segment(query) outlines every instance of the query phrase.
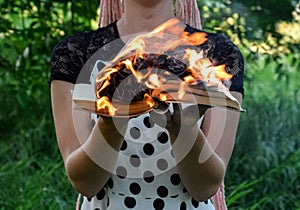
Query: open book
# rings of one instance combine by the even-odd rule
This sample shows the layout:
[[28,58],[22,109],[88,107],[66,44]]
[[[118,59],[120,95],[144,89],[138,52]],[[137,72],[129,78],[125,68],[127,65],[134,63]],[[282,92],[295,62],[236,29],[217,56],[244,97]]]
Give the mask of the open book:
[[[212,107],[222,107],[231,109],[236,111],[243,112],[244,110],[240,105],[238,101],[227,91],[223,91],[214,86],[201,89],[197,87],[189,86],[185,86],[181,88],[185,92],[181,97],[179,93],[178,95],[179,84],[172,81],[164,83],[159,89],[155,89],[148,92],[151,97],[147,100],[135,101],[133,102],[111,101],[111,106],[112,104],[114,112],[113,116],[117,117],[131,117],[140,115],[149,112],[154,109],[159,109],[161,106],[161,104],[176,103],[183,103],[204,105]],[[104,107],[100,110],[97,106],[97,99],[94,93],[94,86],[86,84],[76,84],[73,94],[74,109],[85,110],[97,114],[101,116],[112,116],[110,112],[108,107]]]
[[161,109],[168,106],[169,103],[183,103],[204,105],[214,107],[216,106],[229,108],[238,111],[243,111],[239,103],[222,83],[222,81],[226,81],[233,76],[226,71],[225,64],[216,65],[208,58],[206,54],[200,46],[207,41],[207,34],[203,32],[188,33],[184,31],[184,26],[180,24],[179,20],[175,18],[167,21],[149,33],[139,35],[133,38],[108,64],[97,73],[95,81],[95,86],[91,85],[77,84],[73,94],[73,99],[75,108],[83,110],[87,110],[102,116],[130,117],[146,113],[154,109]]

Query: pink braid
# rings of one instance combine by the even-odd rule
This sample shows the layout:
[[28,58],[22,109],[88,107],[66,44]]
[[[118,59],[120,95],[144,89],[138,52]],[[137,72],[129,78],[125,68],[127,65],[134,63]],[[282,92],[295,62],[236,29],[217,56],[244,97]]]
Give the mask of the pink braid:
[[219,189],[216,194],[212,197],[212,201],[215,208],[215,210],[227,210],[227,208],[225,200],[225,190],[224,183],[222,183]]
[[177,0],[176,3],[176,15],[178,19],[191,26],[200,29],[202,29],[200,13],[196,0]]
[[122,5],[121,0],[100,0],[100,11],[98,23],[98,27],[102,27],[106,26],[111,23],[117,20],[121,17],[122,13]]

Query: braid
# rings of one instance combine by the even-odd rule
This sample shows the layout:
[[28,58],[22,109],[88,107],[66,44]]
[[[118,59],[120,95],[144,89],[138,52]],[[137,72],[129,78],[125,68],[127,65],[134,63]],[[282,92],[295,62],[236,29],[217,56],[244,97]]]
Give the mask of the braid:
[[117,20],[121,17],[122,13],[122,5],[121,0],[100,0],[100,11],[98,23],[98,27],[103,27]]
[[177,0],[176,3],[176,14],[177,18],[178,18],[185,23],[193,27],[200,29],[202,28],[201,23],[200,12],[198,8],[197,1],[195,0]]
[[[176,15],[180,20],[193,27],[200,29],[202,28],[201,23],[200,12],[198,8],[197,1],[198,0],[177,0],[176,3]],[[122,4],[122,0],[100,0],[100,13],[98,23],[98,27],[103,27],[117,20],[121,17],[122,13],[124,10],[124,4]]]

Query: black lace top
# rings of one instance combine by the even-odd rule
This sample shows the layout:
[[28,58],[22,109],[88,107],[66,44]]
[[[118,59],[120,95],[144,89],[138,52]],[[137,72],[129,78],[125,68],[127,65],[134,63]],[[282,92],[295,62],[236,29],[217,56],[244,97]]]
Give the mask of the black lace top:
[[[116,22],[114,22],[107,26],[94,31],[77,33],[66,38],[56,45],[53,51],[50,65],[51,69],[51,75],[50,73],[49,84],[53,80],[61,80],[73,83],[75,84],[80,73],[92,55],[100,49],[102,50],[101,56],[102,56],[101,60],[109,61],[121,50],[124,45],[120,38],[117,27]],[[208,33],[208,40],[203,44],[199,46],[203,51],[205,56],[209,58],[215,65],[226,64],[226,71],[234,75],[231,80],[230,91],[238,91],[244,95],[243,81],[244,73],[244,62],[243,57],[237,46],[236,46],[227,38],[224,35],[212,33]],[[191,33],[199,31],[200,30],[187,26],[185,30]],[[84,68],[86,69],[90,69],[91,72],[93,68]],[[89,74],[85,75],[89,78]],[[80,78],[83,79],[89,79],[87,78]]]

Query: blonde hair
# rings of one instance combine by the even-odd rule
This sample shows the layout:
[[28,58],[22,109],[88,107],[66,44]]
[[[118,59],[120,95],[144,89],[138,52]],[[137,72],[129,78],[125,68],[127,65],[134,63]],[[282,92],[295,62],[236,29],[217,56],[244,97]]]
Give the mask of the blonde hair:
[[[193,27],[200,29],[202,28],[201,23],[200,12],[198,8],[197,1],[198,0],[176,0],[176,17],[183,22]],[[123,0],[100,0],[100,12],[98,24],[99,27],[103,27],[121,18],[122,14],[124,10],[123,5]]]

